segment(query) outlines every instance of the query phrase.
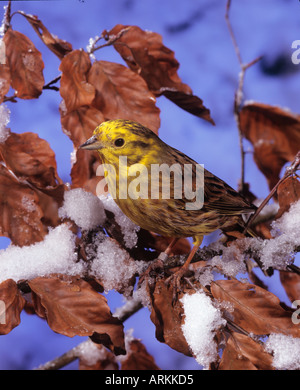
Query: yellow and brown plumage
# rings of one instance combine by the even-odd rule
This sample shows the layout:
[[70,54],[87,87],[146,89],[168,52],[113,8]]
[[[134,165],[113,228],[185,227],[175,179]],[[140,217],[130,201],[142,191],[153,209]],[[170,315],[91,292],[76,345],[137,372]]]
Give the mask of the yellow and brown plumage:
[[[125,120],[110,120],[99,125],[95,130],[93,136],[80,148],[97,150],[103,163],[112,165],[116,171],[116,202],[121,209],[134,223],[147,230],[172,238],[189,237],[194,237],[194,247],[184,267],[186,268],[202,241],[202,237],[218,229],[225,229],[235,224],[244,225],[241,215],[253,212],[256,208],[242,196],[223,181],[204,168],[204,199],[203,208],[196,210],[187,210],[185,205],[192,200],[187,200],[184,195],[179,199],[174,198],[175,172],[170,178],[170,199],[151,199],[150,184],[148,188],[148,193],[146,199],[132,199],[129,195],[125,200],[120,197],[119,179],[128,174],[128,169],[119,169],[119,160],[120,156],[126,156],[128,167],[134,164],[141,164],[146,167],[148,175],[145,179],[151,184],[151,164],[165,164],[182,169],[187,164],[191,164],[193,175],[192,179],[194,188],[196,177],[196,169],[197,163],[183,153],[166,144],[155,134],[149,129],[136,122]],[[162,186],[161,180],[154,189],[161,194]],[[112,186],[108,175],[107,179],[109,192],[111,192]],[[136,177],[127,177],[127,186]]]

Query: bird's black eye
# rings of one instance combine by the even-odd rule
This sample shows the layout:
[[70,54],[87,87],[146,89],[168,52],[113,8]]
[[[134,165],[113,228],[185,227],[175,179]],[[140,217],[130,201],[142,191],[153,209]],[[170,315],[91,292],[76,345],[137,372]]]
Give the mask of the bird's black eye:
[[125,142],[123,138],[119,138],[117,139],[116,139],[114,143],[115,145],[115,146],[119,147],[123,146]]

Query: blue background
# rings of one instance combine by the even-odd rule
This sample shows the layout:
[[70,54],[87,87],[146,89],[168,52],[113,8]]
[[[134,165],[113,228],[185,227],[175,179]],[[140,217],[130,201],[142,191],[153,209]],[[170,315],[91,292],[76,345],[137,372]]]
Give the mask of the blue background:
[[[190,156],[235,188],[240,176],[240,158],[237,129],[233,114],[233,101],[240,69],[225,21],[226,0],[221,0],[65,0],[61,1],[12,1],[12,11],[21,10],[38,16],[52,33],[70,42],[74,49],[86,47],[90,38],[100,34],[105,29],[109,30],[117,24],[132,24],[161,34],[165,45],[175,51],[176,58],[180,63],[179,75],[183,82],[190,85],[194,93],[203,99],[216,123],[215,127],[185,112],[163,97],[157,99],[157,104],[161,111],[161,128],[159,134],[162,139]],[[291,62],[292,42],[300,38],[300,3],[296,0],[232,0],[230,17],[244,63],[248,62],[261,55],[265,56],[262,61],[247,71],[244,89],[246,99],[289,108],[299,114],[300,65],[295,65]],[[30,369],[63,353],[84,339],[77,337],[72,339],[53,333],[42,319],[22,313],[22,323],[9,334],[0,338],[0,369]],[[58,92],[45,90],[39,99],[6,104],[12,111],[10,125],[12,131],[17,133],[32,131],[48,141],[56,154],[59,175],[66,182],[70,181],[70,154],[73,149],[72,142],[62,133],[58,108],[61,98]],[[150,320],[148,309],[143,309],[125,322],[125,329],[134,328],[134,336],[141,339],[162,369],[201,369],[194,359],[185,357],[155,339],[155,329]],[[45,64],[44,74],[46,83],[59,75],[59,60],[42,43],[26,20],[20,15],[15,15],[12,20],[13,28],[27,35],[42,53]],[[250,152],[246,158],[246,181],[250,182],[252,191],[261,199],[269,193],[266,180],[257,168]],[[290,304],[277,275],[265,281],[271,292],[276,293],[285,303]],[[122,59],[111,46],[96,52],[96,58],[123,63]],[[122,304],[122,296],[111,291],[107,296],[112,312]],[[10,240],[0,237],[0,247],[5,248]],[[251,145],[245,142],[246,149],[252,151]],[[77,368],[76,362],[66,368]]]

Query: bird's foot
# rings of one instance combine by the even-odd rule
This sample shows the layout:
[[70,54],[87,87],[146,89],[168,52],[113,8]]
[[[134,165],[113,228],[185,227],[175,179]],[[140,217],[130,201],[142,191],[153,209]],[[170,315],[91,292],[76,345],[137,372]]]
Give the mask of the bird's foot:
[[182,266],[180,269],[175,272],[165,280],[165,284],[173,288],[172,305],[174,306],[177,300],[178,300],[178,296],[182,291],[182,278],[186,276],[190,276],[190,272],[192,272],[187,268],[189,267]]
[[164,272],[164,262],[167,258],[168,256],[165,252],[161,252],[158,258],[152,262],[149,266],[140,277],[139,279],[138,286],[142,286],[141,285],[146,279],[148,283],[148,285],[152,285],[153,283],[153,279],[159,274],[160,274]]

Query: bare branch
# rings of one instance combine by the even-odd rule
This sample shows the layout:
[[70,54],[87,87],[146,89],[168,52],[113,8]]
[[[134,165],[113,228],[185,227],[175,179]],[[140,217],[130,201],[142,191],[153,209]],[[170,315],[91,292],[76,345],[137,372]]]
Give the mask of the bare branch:
[[287,266],[287,270],[288,269],[293,272],[299,275],[300,275],[300,268],[297,266],[293,264],[291,264]]
[[3,102],[12,101],[10,102],[17,103],[16,97],[17,99],[16,93],[13,94],[15,95],[10,96],[6,96],[3,98]]
[[231,5],[231,0],[228,0],[226,5],[226,9],[225,18],[230,35],[233,42],[233,44],[238,60],[241,67],[242,67],[243,64],[239,48],[230,22],[229,13]]
[[84,342],[73,348],[62,355],[36,368],[35,370],[57,370],[64,367],[69,364],[76,360],[79,356],[78,352],[82,344],[87,343],[87,341],[84,341]]
[[280,184],[281,184],[289,177],[295,174],[298,169],[299,171],[300,167],[300,150],[296,155],[293,161],[289,167],[287,167],[284,175],[277,183],[255,212],[249,219],[243,232],[244,235],[248,229],[261,211],[266,205],[273,196],[277,190]]
[[263,57],[259,57],[253,60],[246,64],[242,60],[240,50],[230,21],[229,14],[231,4],[231,0],[227,0],[225,18],[227,25],[233,44],[241,70],[239,74],[239,78],[238,87],[235,94],[234,103],[234,114],[237,125],[239,136],[239,143],[241,159],[241,177],[239,185],[239,189],[243,194],[245,187],[245,155],[246,153],[244,149],[243,140],[244,138],[241,130],[239,118],[239,112],[241,108],[243,100],[243,90],[245,75],[246,70],[259,61]]

